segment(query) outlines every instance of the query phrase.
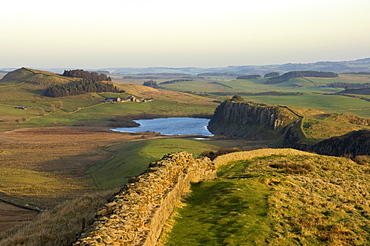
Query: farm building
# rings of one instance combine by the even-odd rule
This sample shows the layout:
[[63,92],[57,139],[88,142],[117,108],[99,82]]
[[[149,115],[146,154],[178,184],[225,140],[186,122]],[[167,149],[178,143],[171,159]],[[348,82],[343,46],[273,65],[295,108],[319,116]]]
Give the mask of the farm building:
[[121,102],[121,98],[117,97],[113,98],[105,98],[105,100],[103,101],[108,102]]

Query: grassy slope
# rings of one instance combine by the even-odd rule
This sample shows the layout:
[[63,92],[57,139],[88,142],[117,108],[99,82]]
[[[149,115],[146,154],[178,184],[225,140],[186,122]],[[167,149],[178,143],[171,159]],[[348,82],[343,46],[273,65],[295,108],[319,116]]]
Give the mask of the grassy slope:
[[[5,77],[0,83],[0,113],[2,122],[10,123],[21,122],[22,126],[39,126],[62,125],[100,125],[99,121],[110,119],[123,114],[139,114],[149,112],[153,114],[180,116],[202,113],[211,114],[217,105],[211,99],[179,92],[167,91],[159,90],[144,86],[118,83],[113,83],[127,93],[93,93],[76,96],[57,98],[52,98],[43,96],[43,91],[48,87],[48,83],[64,83],[69,81],[65,77],[48,72],[26,69],[20,69]],[[152,98],[154,102],[146,103],[135,103],[103,104],[104,98],[113,96],[118,97],[125,98],[130,95],[133,95],[139,98]],[[19,106],[26,106],[27,110],[15,109]]]
[[365,245],[370,239],[369,199],[368,182],[369,165],[359,165],[347,159],[322,156],[274,155],[246,160],[234,161],[220,167],[218,179],[201,182],[192,186],[192,195],[185,200],[184,207],[180,208],[174,218],[174,226],[167,239],[167,245]]
[[206,92],[210,93],[217,92],[242,93],[252,93],[272,91],[289,92],[303,92],[307,93],[312,92],[318,92],[327,93],[338,92],[344,89],[327,87],[325,86],[329,83],[337,82],[352,83],[370,83],[370,76],[366,75],[350,75],[342,74],[335,78],[297,78],[284,82],[276,84],[266,84],[267,79],[263,78],[248,80],[238,80],[224,81],[223,79],[205,80],[197,80],[193,81],[177,82],[169,84],[163,84],[161,87],[172,90],[183,91],[189,91],[201,93]]
[[[203,113],[212,114],[217,104],[210,99],[184,93],[159,90],[144,86],[118,83],[116,85],[127,92],[122,94],[112,93],[93,93],[76,96],[57,98],[43,97],[43,90],[48,86],[46,82],[64,83],[62,76],[48,72],[26,69],[20,69],[0,81],[0,130],[29,127],[66,126],[74,125],[83,126],[106,126],[111,122],[108,120],[124,115],[138,115],[147,113],[152,114],[171,116],[182,116]],[[8,193],[13,200],[14,194],[38,196],[41,200],[54,192],[55,196],[63,196],[63,192],[73,191],[75,185],[79,185],[79,180],[64,183],[63,179],[47,172],[42,172],[43,166],[38,170],[23,170],[25,160],[21,159],[34,153],[34,149],[41,148],[36,144],[27,144],[20,148],[23,152],[16,157],[14,153],[7,159],[15,157],[14,161],[22,162],[18,169],[13,168],[2,170],[3,192]],[[113,156],[114,161],[103,167],[99,166],[98,186],[104,187],[120,185],[126,182],[127,178],[120,179],[121,175],[128,177],[136,175],[144,171],[149,162],[159,158],[170,151],[179,150],[179,146],[160,149],[160,155],[155,154],[148,156],[139,153],[143,147],[146,152],[147,145],[154,149],[155,144],[150,142],[134,147],[125,141],[126,144],[115,146],[116,143],[108,143],[106,154]],[[130,95],[134,95],[139,98],[152,98],[153,102],[145,103],[101,103],[105,97],[118,96],[124,98]],[[205,148],[195,142],[189,143],[179,139],[184,145],[185,150],[191,150],[193,145],[200,147],[199,151]],[[109,178],[111,168],[120,171],[116,173],[115,179]],[[123,152],[132,147],[134,151],[129,156]],[[15,108],[19,106],[25,106],[29,108],[25,110]],[[13,180],[18,180],[18,186],[13,184]],[[64,159],[60,158],[59,162],[55,161],[52,165],[58,162],[62,163]],[[39,186],[40,194],[34,194]],[[92,188],[96,188],[95,183],[91,182]],[[123,166],[121,160],[129,163]],[[44,165],[40,159],[39,164]]]
[[102,162],[99,164],[93,167],[88,171],[88,175],[91,176],[96,186],[105,188],[108,187],[121,186],[127,182],[128,178],[138,175],[146,170],[150,162],[160,159],[166,154],[173,152],[186,151],[196,156],[206,150],[217,150],[219,147],[211,145],[206,142],[197,140],[183,139],[174,138],[172,139],[162,139],[127,143],[106,148],[105,150],[112,153],[112,158]]

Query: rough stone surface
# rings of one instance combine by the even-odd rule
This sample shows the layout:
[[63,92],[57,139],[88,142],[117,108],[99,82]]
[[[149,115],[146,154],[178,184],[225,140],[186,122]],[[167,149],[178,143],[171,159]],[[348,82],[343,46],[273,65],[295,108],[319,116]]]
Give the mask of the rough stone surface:
[[342,136],[334,137],[322,141],[314,145],[309,147],[308,150],[316,153],[325,155],[342,156],[347,156],[370,155],[370,130],[361,130],[359,131],[354,131],[349,133]]
[[151,163],[146,172],[130,180],[128,184],[108,203],[98,211],[95,223],[85,231],[74,245],[76,246],[87,245],[140,245],[151,246],[155,245],[160,235],[163,225],[170,215],[178,202],[189,187],[191,182],[197,181],[201,179],[211,179],[216,178],[216,172],[214,164],[207,158],[195,159],[188,152],[181,152],[164,156],[161,160]]
[[233,138],[242,139],[262,140],[263,139],[272,139],[277,137],[283,135],[286,126],[298,120],[302,117],[297,114],[290,109],[284,106],[280,106],[263,104],[235,102],[229,102],[225,101],[218,106],[214,113],[214,114],[209,123],[208,128],[214,135],[222,135]]

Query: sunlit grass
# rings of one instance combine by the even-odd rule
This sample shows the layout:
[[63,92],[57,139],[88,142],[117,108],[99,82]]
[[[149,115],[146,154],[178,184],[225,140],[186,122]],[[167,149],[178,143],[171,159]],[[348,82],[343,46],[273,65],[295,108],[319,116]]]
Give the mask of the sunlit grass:
[[[370,195],[368,188],[369,179],[368,174],[369,167],[365,164],[359,165],[348,159],[315,155],[305,155],[301,152],[297,155],[284,154],[284,150],[278,151],[272,155],[266,155],[269,150],[265,150],[227,154],[230,158],[225,158],[218,172],[219,178],[215,180],[208,180],[192,185],[192,192],[189,197],[185,199],[182,208],[178,209],[172,218],[172,230],[164,236],[166,245],[315,245],[366,245],[370,238],[370,211],[368,202]],[[259,151],[262,157],[256,157]]]
[[263,245],[266,238],[271,232],[270,221],[266,219],[268,210],[267,201],[267,195],[270,193],[269,188],[266,184],[261,184],[257,179],[237,180],[220,179],[216,181],[206,181],[191,185],[192,195],[184,201],[186,205],[177,211],[179,217],[175,217],[175,225],[170,233],[167,245],[242,245]]
[[113,146],[106,148],[106,150],[115,154],[109,159],[89,169],[88,174],[97,187],[110,187],[121,186],[126,183],[129,178],[140,174],[146,170],[150,162],[160,159],[166,154],[173,152],[186,151],[193,154],[196,157],[205,150],[214,149],[214,150],[218,148],[205,142],[195,140],[183,139],[174,139],[164,139],[152,140],[128,143]]
[[55,198],[62,197],[68,193],[76,189],[80,189],[83,187],[82,184],[76,181],[69,180],[50,173],[23,169],[9,168],[1,168],[0,177],[0,192],[7,197],[21,197],[24,199],[32,197],[35,198]]

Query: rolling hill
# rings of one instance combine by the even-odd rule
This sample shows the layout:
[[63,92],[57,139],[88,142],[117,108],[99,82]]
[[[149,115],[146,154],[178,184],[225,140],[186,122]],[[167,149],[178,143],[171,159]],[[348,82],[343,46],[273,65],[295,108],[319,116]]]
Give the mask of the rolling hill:
[[[96,126],[100,125],[107,126],[107,120],[120,116],[122,111],[127,115],[136,115],[150,112],[151,115],[172,116],[183,116],[195,114],[211,114],[217,104],[211,99],[195,95],[179,92],[156,89],[145,86],[131,84],[112,82],[107,82],[117,87],[126,92],[122,93],[114,93],[106,92],[54,98],[45,96],[45,91],[50,85],[57,84],[63,84],[79,80],[79,78],[72,78],[53,73],[25,68],[21,68],[6,74],[0,81],[0,112],[2,116],[1,121],[9,123],[13,122],[13,126],[23,126],[72,125],[92,125]],[[150,98],[154,102],[146,103],[134,103],[104,104],[104,98],[113,97],[127,98],[129,96],[134,96],[141,99]],[[19,110],[19,108],[25,108],[25,110]]]
[[[181,81],[162,85],[168,90],[153,88],[136,84],[109,82],[126,92],[122,93],[90,93],[82,95],[53,98],[44,96],[44,91],[50,84],[65,83],[75,79],[44,71],[22,68],[7,74],[0,82],[0,170],[3,175],[2,186],[8,198],[15,198],[24,203],[50,205],[49,210],[41,214],[37,220],[0,236],[1,245],[17,245],[13,242],[27,242],[44,240],[52,245],[64,245],[72,243],[83,226],[94,221],[95,212],[117,189],[95,195],[96,191],[122,185],[129,178],[142,172],[151,161],[158,159],[168,151],[188,150],[197,155],[206,150],[214,151],[222,147],[239,147],[246,149],[266,147],[269,143],[226,139],[220,136],[206,141],[173,137],[168,139],[154,134],[136,134],[113,133],[108,130],[112,122],[116,125],[125,124],[125,120],[144,117],[171,116],[211,115],[225,97],[238,93],[247,101],[286,105],[306,118],[302,125],[308,137],[316,141],[369,127],[367,118],[338,112],[353,112],[363,116],[369,115],[370,101],[333,94],[341,89],[326,86],[333,81],[356,83],[369,81],[370,76],[341,74],[336,78],[315,78],[303,77],[268,86],[265,78],[250,80],[218,80],[213,77],[190,81]],[[197,239],[197,233],[200,239],[224,245],[237,245],[242,240],[251,240],[250,244],[291,245],[316,245],[365,244],[370,241],[369,232],[368,180],[369,164],[366,156],[361,165],[347,159],[308,154],[296,155],[289,152],[276,155],[265,155],[250,159],[241,158],[236,162],[227,161],[219,168],[219,179],[193,184],[193,194],[185,200],[186,206],[178,211],[183,218],[176,218],[176,224],[170,236],[173,245],[192,245]],[[140,99],[149,98],[154,100],[147,103],[103,103],[106,97],[118,97],[125,98],[132,95]],[[188,233],[184,228],[190,226],[191,231],[185,237],[180,233]],[[80,198],[70,201],[60,202],[76,196]],[[342,65],[325,63],[321,66],[336,66]],[[82,191],[94,194],[82,195]],[[197,245],[208,245],[202,241]]]
[[75,79],[68,77],[63,76],[50,72],[44,71],[25,68],[22,68],[15,70],[6,74],[0,81],[0,85],[6,83],[20,83],[22,82],[27,83],[44,86],[49,86],[53,84],[60,83],[67,83],[71,81],[74,81]]

